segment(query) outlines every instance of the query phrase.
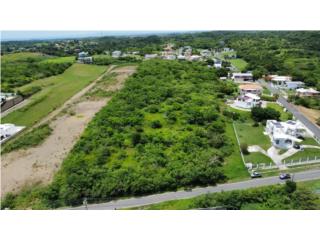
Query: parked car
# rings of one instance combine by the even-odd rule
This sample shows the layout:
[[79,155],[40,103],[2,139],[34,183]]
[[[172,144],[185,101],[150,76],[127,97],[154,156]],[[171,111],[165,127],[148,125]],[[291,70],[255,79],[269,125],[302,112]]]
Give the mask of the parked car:
[[299,144],[295,144],[294,143],[293,148],[300,150],[303,150],[302,146]]
[[259,178],[263,176],[258,172],[254,171],[252,172],[251,173],[251,178]]
[[288,173],[281,173],[279,176],[280,179],[283,180],[290,179],[291,177],[292,176]]

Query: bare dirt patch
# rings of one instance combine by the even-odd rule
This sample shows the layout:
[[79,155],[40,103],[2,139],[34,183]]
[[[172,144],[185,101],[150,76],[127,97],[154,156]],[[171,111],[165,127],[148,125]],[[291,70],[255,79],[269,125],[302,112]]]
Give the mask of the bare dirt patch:
[[[77,93],[77,97],[72,97],[73,101],[65,104],[64,109],[67,107],[67,111],[63,114],[59,114],[50,122],[50,126],[53,130],[52,134],[40,145],[36,147],[23,150],[19,150],[11,152],[2,156],[1,167],[1,196],[9,192],[18,192],[22,187],[40,183],[45,184],[49,183],[60,166],[63,160],[81,135],[87,125],[98,111],[107,104],[111,97],[107,97],[103,99],[95,100],[94,101],[80,98],[86,92],[81,90],[81,94]],[[135,67],[131,66],[116,68],[117,69],[111,71],[116,73],[116,81],[109,86],[107,90],[114,91],[118,90],[124,85],[125,79],[135,71]],[[88,91],[93,85],[85,90]],[[61,107],[60,111],[64,110]]]
[[312,122],[316,124],[316,121],[319,117],[320,119],[320,110],[311,109],[301,106],[299,106],[295,105],[296,108],[300,111]]

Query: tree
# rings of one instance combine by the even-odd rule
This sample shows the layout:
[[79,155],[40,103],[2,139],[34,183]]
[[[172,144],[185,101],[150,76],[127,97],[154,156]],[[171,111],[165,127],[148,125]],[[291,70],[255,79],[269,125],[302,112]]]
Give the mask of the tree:
[[285,186],[285,191],[288,193],[292,193],[296,191],[297,187],[296,182],[288,180],[287,179]]
[[279,120],[281,115],[280,112],[274,109],[269,107],[265,108],[257,107],[253,107],[251,110],[251,117],[257,122],[261,122],[266,120],[270,120],[274,119],[275,120]]
[[240,146],[241,152],[246,155],[249,154],[248,147],[247,143],[241,143]]
[[151,127],[156,129],[157,128],[161,128],[162,126],[161,122],[158,120],[153,121],[151,123]]

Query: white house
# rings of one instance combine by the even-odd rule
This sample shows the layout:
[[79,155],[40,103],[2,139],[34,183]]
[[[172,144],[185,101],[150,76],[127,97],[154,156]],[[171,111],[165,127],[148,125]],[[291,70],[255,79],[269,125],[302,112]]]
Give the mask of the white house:
[[13,124],[6,123],[4,124],[0,124],[0,133],[1,143],[3,142],[14,135],[21,131],[21,130],[25,128],[21,126],[16,126]]
[[271,75],[271,79],[270,79],[273,86],[276,87],[282,88],[286,88],[288,82],[289,82],[293,79],[289,76],[285,76]]
[[293,89],[291,90],[301,88],[306,84],[304,82],[298,81],[287,81],[286,84],[285,88],[289,89]]
[[170,60],[175,60],[176,58],[176,56],[174,55],[167,55],[163,57],[163,59]]
[[80,52],[78,55],[78,61],[81,63],[91,63],[93,62],[93,58],[89,56],[89,53],[87,52]]
[[235,102],[235,106],[240,108],[249,109],[257,106],[261,106],[262,103],[260,97],[258,95],[250,93],[245,93],[247,94],[241,95],[239,96]]
[[207,49],[203,50],[201,50],[200,53],[201,56],[204,57],[210,57],[211,55],[211,51]]
[[253,80],[253,76],[252,73],[248,72],[246,73],[233,73],[231,78],[235,81],[251,81]]
[[193,55],[189,57],[189,60],[192,61],[197,61],[201,60],[202,57],[198,55]]
[[121,56],[122,52],[120,51],[113,51],[112,53],[112,57],[115,58],[119,58]]
[[296,95],[298,95],[300,97],[308,97],[319,96],[320,94],[320,92],[312,88],[307,89],[303,88],[300,88],[296,90]]
[[153,59],[157,57],[159,55],[155,54],[145,54],[145,59],[149,60],[147,59]]
[[308,133],[305,127],[299,122],[290,120],[285,122],[281,122],[274,120],[267,120],[266,125],[265,131],[269,136],[273,145],[274,146],[281,149],[288,149],[292,147],[295,143],[303,141],[297,137],[301,136],[304,137],[308,135]]

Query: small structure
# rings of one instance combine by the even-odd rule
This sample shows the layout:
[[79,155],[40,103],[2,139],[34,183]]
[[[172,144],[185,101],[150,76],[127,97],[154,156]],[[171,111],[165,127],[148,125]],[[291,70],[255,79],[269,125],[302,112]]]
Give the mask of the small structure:
[[248,72],[246,73],[233,73],[231,78],[235,81],[251,81],[253,80],[253,76],[252,73]]
[[112,53],[112,58],[117,58],[121,57],[122,52],[118,50],[114,51]]
[[287,82],[291,82],[292,78],[289,76],[285,76],[272,75],[270,76],[269,76],[271,82],[274,87],[282,88],[286,88],[287,86]]
[[300,136],[304,137],[307,135],[307,131],[305,127],[299,122],[290,120],[285,122],[281,122],[274,120],[267,120],[266,125],[265,131],[269,136],[273,145],[274,146],[281,149],[288,149],[292,147],[295,143],[299,142],[303,141],[297,137],[301,137]]
[[260,97],[258,95],[250,93],[247,93],[243,95],[240,95],[234,103],[236,107],[247,109],[252,109],[250,108],[261,106],[262,104]]
[[189,57],[189,60],[192,61],[200,61],[202,57],[198,55],[193,55]]
[[296,90],[296,95],[300,97],[310,97],[319,96],[320,94],[320,92],[312,88],[307,89],[303,88],[300,88]]
[[178,55],[177,59],[180,60],[186,60],[186,57],[183,55]]
[[147,59],[147,60],[156,58],[158,55],[156,54],[145,54],[145,59]]
[[214,62],[214,66],[217,70],[218,69],[222,68],[222,61],[218,59],[215,59]]
[[302,88],[305,84],[304,82],[298,81],[290,81],[286,82],[286,88],[289,89],[293,90],[295,89]]
[[85,64],[91,63],[93,62],[93,58],[89,56],[89,53],[87,52],[80,52],[78,55],[78,62],[83,63],[87,63]]
[[250,93],[258,95],[261,95],[262,93],[263,88],[258,84],[251,83],[249,84],[240,84],[239,86],[240,94],[244,95],[245,94]]
[[1,140],[0,143],[6,142],[5,141],[19,132],[25,128],[22,126],[16,126],[13,124],[5,123],[7,124],[0,124],[0,136]]
[[176,56],[174,55],[167,55],[163,57],[163,59],[168,60],[175,60],[176,58]]
[[211,51],[207,49],[203,50],[201,50],[200,53],[201,56],[204,57],[210,57],[211,55]]

